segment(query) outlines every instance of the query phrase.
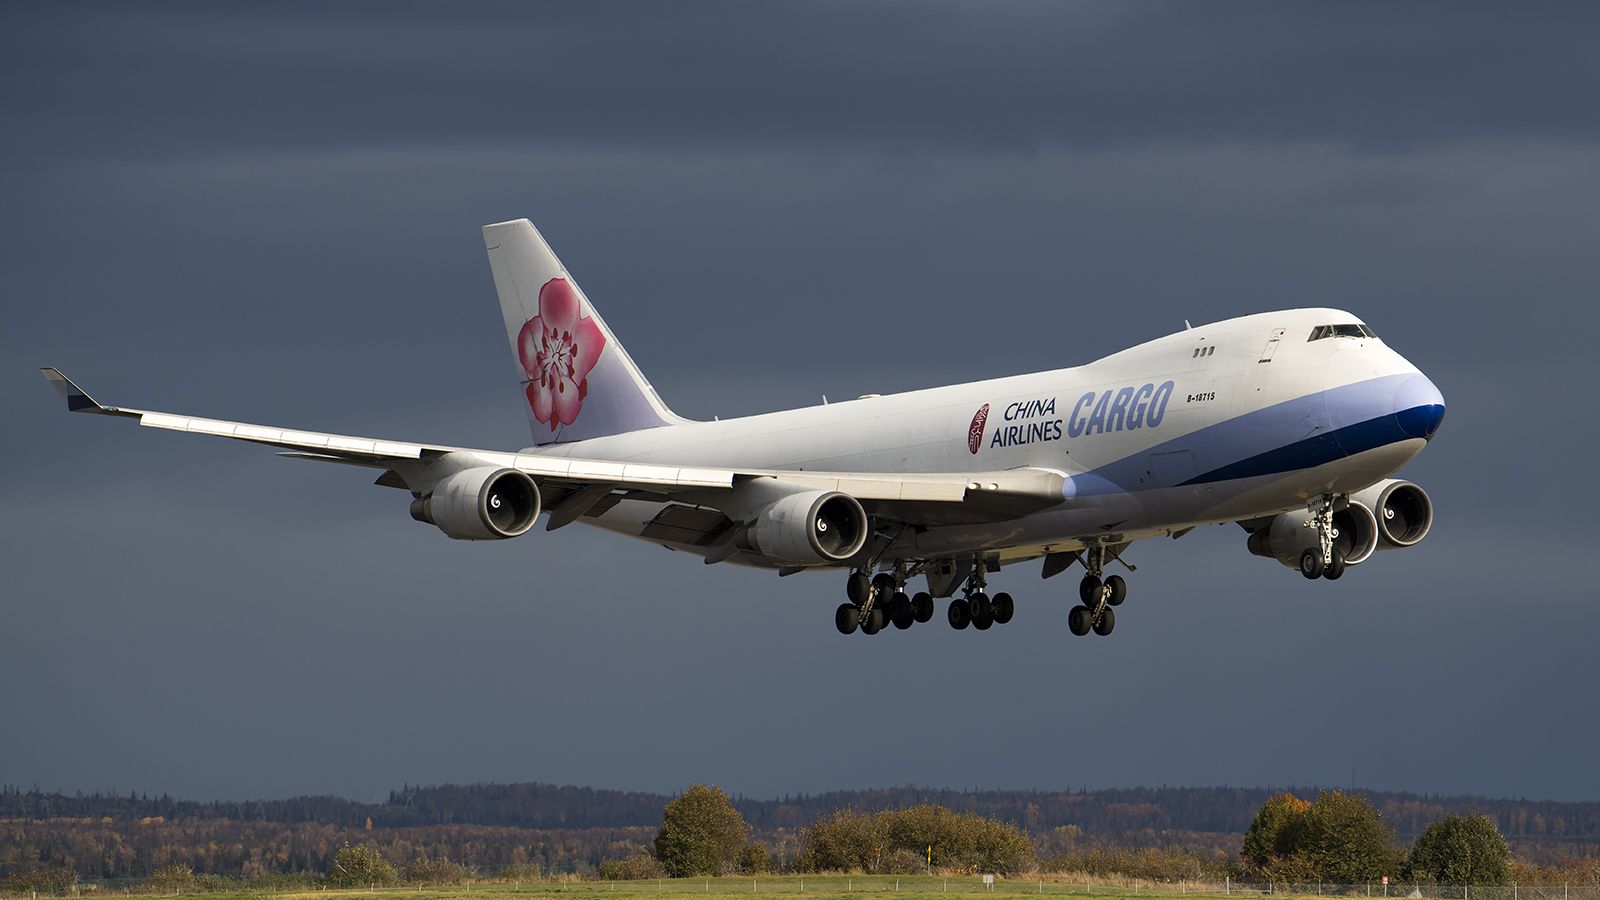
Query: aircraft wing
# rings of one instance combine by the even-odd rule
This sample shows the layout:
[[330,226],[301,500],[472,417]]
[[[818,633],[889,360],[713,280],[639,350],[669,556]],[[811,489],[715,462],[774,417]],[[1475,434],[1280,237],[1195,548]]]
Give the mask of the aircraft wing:
[[[732,490],[740,481],[755,478],[772,478],[825,490],[838,490],[872,506],[875,512],[908,521],[978,521],[1061,503],[1062,474],[1047,469],[1024,469],[985,473],[863,473],[679,466],[485,450],[305,431],[99,404],[61,371],[47,366],[40,371],[72,411],[135,419],[141,426],[234,439],[281,448],[288,457],[404,471],[414,465],[457,454],[470,456],[477,463],[519,469],[537,481],[572,489],[591,486],[669,496],[683,493]],[[402,488],[408,484],[380,478],[379,483]]]

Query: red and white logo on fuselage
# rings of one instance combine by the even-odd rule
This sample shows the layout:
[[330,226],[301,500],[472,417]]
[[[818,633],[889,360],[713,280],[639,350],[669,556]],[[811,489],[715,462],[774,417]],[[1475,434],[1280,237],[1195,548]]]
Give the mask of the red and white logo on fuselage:
[[981,446],[990,406],[986,403],[976,412],[969,427],[968,438],[968,444],[969,452],[975,455]]

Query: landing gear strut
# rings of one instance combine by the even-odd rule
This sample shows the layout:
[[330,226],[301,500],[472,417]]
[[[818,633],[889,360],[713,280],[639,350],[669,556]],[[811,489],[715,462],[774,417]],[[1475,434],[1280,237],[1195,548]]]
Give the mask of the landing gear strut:
[[930,622],[934,613],[933,597],[924,591],[909,597],[904,590],[908,575],[904,565],[896,565],[893,570],[869,576],[865,571],[856,570],[848,577],[846,588],[848,602],[840,605],[836,611],[836,628],[843,634],[851,634],[858,630],[872,636],[890,625],[899,630],[909,629],[913,624]]
[[1106,636],[1112,633],[1115,626],[1115,615],[1111,607],[1120,606],[1126,598],[1127,589],[1125,580],[1119,575],[1104,576],[1103,571],[1108,551],[1113,558],[1121,559],[1103,544],[1095,543],[1086,548],[1083,561],[1088,572],[1080,583],[1079,594],[1081,603],[1068,612],[1068,628],[1074,635],[1083,636],[1093,630],[1097,635]]
[[1309,506],[1310,517],[1303,523],[1303,527],[1316,529],[1317,547],[1308,549],[1303,552],[1299,561],[1299,568],[1303,576],[1309,579],[1326,578],[1334,581],[1343,575],[1346,565],[1343,554],[1334,543],[1340,533],[1333,523],[1333,509],[1336,499],[1334,495],[1324,494],[1315,498]]
[[[933,596],[924,590],[908,596],[905,585],[908,579],[925,571],[919,563],[896,563],[891,570],[871,575],[865,570],[855,570],[848,576],[846,584],[847,601],[836,609],[835,624],[840,634],[876,634],[891,625],[898,630],[908,629],[914,624],[931,622],[937,608]],[[951,602],[948,614],[949,625],[958,630],[972,626],[980,630],[1010,622],[1014,614],[1014,601],[1008,593],[987,594],[983,564],[980,560],[962,590],[964,596]]]

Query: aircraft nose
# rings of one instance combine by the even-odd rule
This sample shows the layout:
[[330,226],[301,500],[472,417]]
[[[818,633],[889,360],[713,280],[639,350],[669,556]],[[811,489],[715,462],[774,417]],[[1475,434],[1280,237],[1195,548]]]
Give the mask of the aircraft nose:
[[1394,401],[1395,416],[1402,430],[1412,437],[1430,440],[1442,424],[1446,409],[1442,393],[1429,379],[1420,373],[1403,381],[1397,389]]

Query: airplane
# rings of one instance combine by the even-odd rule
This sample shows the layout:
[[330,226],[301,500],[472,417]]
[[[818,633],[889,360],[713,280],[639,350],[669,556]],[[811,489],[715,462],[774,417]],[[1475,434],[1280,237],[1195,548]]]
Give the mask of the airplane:
[[[838,632],[872,634],[932,621],[936,599],[946,599],[949,626],[982,630],[1012,621],[1016,604],[1008,592],[988,593],[988,577],[1037,558],[1047,579],[1079,564],[1086,570],[1065,623],[1073,635],[1111,635],[1128,587],[1123,575],[1106,573],[1136,540],[1183,536],[1199,526],[1237,523],[1246,533],[1246,549],[1317,579],[1334,580],[1378,551],[1415,547],[1433,526],[1433,502],[1420,486],[1391,476],[1432,441],[1446,408],[1439,388],[1353,314],[1335,309],[1294,309],[1249,315],[1184,329],[1080,366],[708,422],[683,419],[671,411],[529,220],[484,225],[482,230],[534,444],[513,452],[353,437],[101,405],[55,368],[41,370],[72,411],[135,419],[144,427],[231,438],[280,448],[280,456],[381,469],[375,484],[410,492],[410,516],[460,540],[505,540],[527,533],[543,513],[549,531],[578,521],[718,563],[763,567],[783,576],[812,571],[845,572],[845,597],[834,613]],[[907,593],[918,576],[927,589]]]

